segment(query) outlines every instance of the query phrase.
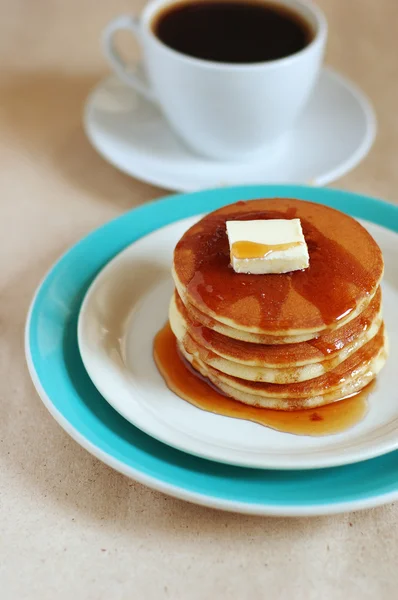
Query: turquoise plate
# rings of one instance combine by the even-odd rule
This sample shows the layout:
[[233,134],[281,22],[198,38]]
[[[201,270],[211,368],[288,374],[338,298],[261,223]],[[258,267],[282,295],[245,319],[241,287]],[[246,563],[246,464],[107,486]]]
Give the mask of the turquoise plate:
[[372,507],[398,498],[398,451],[371,460],[348,466],[311,471],[272,471],[234,467],[197,458],[167,446],[153,439],[123,419],[99,394],[84,369],[77,346],[77,319],[84,295],[96,275],[115,255],[134,241],[160,227],[180,219],[211,210],[241,199],[281,196],[295,197],[323,203],[398,232],[398,207],[370,198],[341,191],[297,186],[251,186],[204,191],[191,194],[172,196],[136,209],[107,224],[86,237],[65,254],[48,274],[39,288],[31,306],[26,329],[26,352],[29,369],[36,388],[45,405],[61,426],[84,448],[115,469],[151,487],[177,497],[208,506],[241,512],[266,515],[317,515]]

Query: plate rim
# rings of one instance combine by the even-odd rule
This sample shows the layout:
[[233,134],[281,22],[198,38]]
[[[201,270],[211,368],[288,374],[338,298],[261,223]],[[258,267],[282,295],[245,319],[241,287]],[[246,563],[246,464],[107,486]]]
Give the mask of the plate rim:
[[[30,337],[33,312],[38,298],[46,281],[67,257],[72,248],[76,249],[88,238],[101,235],[107,227],[124,218],[130,213],[152,212],[155,206],[170,205],[177,201],[180,205],[184,198],[190,197],[191,204],[180,209],[179,218],[194,215],[204,211],[200,206],[201,195],[220,192],[219,188],[191,193],[168,196],[140,206],[116,218],[94,230],[68,249],[47,271],[37,289],[31,302],[25,328],[25,350],[29,373],[39,396],[50,413],[66,432],[83,447],[106,464],[124,474],[152,488],[178,498],[209,507],[248,514],[276,516],[312,516],[341,513],[347,511],[371,508],[398,499],[398,479],[396,489],[337,502],[330,501],[304,504],[280,504],[261,502],[244,502],[196,492],[149,475],[124,463],[98,447],[81,433],[64,417],[44,390],[34,364],[30,346]],[[363,218],[397,232],[398,224],[393,225],[398,213],[398,207],[392,203],[374,198],[337,189],[321,189],[298,185],[256,185],[224,188],[223,192],[232,196],[221,202],[215,201],[213,208],[226,204],[238,193],[244,198],[282,196],[292,195],[311,201],[319,202],[327,205],[334,204],[333,199],[340,197],[343,202],[345,197],[351,200],[348,214]],[[162,225],[154,218],[150,226],[143,226],[137,239],[162,226],[177,220],[170,216],[171,210],[162,220]],[[322,195],[322,201],[316,198],[317,194]]]
[[[321,74],[323,73],[335,80],[355,97],[363,113],[366,124],[366,130],[361,143],[351,156],[336,167],[317,177],[312,180],[313,185],[320,186],[328,185],[353,170],[368,154],[375,140],[377,129],[377,117],[370,99],[360,87],[348,77],[329,66],[323,65],[321,69]],[[108,74],[101,79],[88,94],[84,105],[82,122],[84,131],[90,143],[96,152],[107,162],[119,171],[131,177],[135,177],[140,180],[151,185],[160,187],[167,190],[182,193],[193,193],[197,191],[204,191],[204,188],[181,186],[174,187],[164,178],[141,173],[124,168],[106,152],[100,147],[93,132],[92,113],[94,97],[106,82],[119,79],[113,74]],[[269,181],[266,185],[275,185],[278,183]],[[281,185],[293,185],[292,181]]]
[[[335,503],[283,506],[272,504],[260,504],[223,499],[186,490],[180,486],[175,486],[148,475],[139,470],[129,466],[111,456],[86,439],[56,408],[44,390],[36,373],[29,348],[26,351],[27,366],[35,389],[47,410],[64,431],[82,447],[105,464],[117,471],[152,489],[159,491],[173,497],[206,507],[245,514],[261,516],[292,517],[320,516],[338,514],[345,512],[369,509],[398,500],[398,490],[357,500]],[[32,305],[28,315],[30,321]]]
[[[301,465],[297,457],[297,464],[290,465],[281,458],[267,454],[269,463],[255,464],[248,457],[240,462],[228,457],[228,452],[222,445],[219,455],[215,456],[212,453],[189,447],[189,442],[184,444],[174,440],[174,436],[169,434],[170,424],[166,423],[167,431],[163,434],[163,427],[158,431],[156,423],[154,432],[147,420],[143,423],[141,418],[134,419],[133,410],[129,411],[124,409],[124,405],[117,402],[103,383],[103,379],[90,368],[92,360],[86,358],[89,354],[83,336],[84,326],[93,319],[89,310],[91,304],[95,299],[99,287],[104,290],[103,283],[108,281],[113,272],[112,268],[117,267],[120,260],[124,260],[124,255],[132,251],[136,243],[144,240],[147,236],[141,238],[131,243],[113,257],[95,276],[85,294],[80,307],[77,325],[77,340],[81,359],[90,378],[101,395],[122,417],[151,437],[178,450],[196,457],[238,467],[279,471],[302,471],[338,467],[361,462],[378,457],[398,449],[398,439],[384,441],[377,446],[376,450],[372,450],[373,446],[355,448],[350,452],[339,453],[339,460],[333,459],[334,454],[318,458],[317,452],[314,457],[315,463],[303,462]],[[185,218],[177,220],[146,235],[152,235],[187,219]],[[195,215],[187,218],[195,220],[199,215]],[[142,296],[137,299],[137,304],[141,304]],[[108,289],[109,283],[105,284],[105,289]],[[194,447],[197,442],[193,440]],[[374,223],[367,221],[370,225]],[[306,454],[310,453],[309,449]],[[138,392],[134,390],[134,394]]]

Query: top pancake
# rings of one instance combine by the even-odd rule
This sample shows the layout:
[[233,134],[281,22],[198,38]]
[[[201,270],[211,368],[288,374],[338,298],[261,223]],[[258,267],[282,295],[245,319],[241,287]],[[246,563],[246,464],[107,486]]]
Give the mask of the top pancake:
[[[340,325],[365,309],[375,292],[383,274],[383,261],[380,249],[368,232],[356,221],[347,215],[326,206],[293,199],[276,198],[241,202],[224,207],[208,215],[188,230],[177,244],[174,255],[173,274],[177,288],[184,302],[188,302],[217,321],[234,328],[261,334],[280,335],[298,335],[310,332],[316,333]],[[300,218],[310,257],[309,269],[283,274],[260,275],[236,274],[230,266],[229,247],[225,223],[229,220],[286,219]]]

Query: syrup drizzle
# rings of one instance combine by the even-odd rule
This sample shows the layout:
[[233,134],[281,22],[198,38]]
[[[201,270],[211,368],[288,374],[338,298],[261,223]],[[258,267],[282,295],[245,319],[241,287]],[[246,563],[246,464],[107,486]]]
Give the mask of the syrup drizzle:
[[264,258],[275,252],[284,251],[297,247],[302,246],[304,242],[294,242],[279,244],[275,244],[271,245],[248,241],[240,241],[232,243],[231,254],[238,259],[257,259]]

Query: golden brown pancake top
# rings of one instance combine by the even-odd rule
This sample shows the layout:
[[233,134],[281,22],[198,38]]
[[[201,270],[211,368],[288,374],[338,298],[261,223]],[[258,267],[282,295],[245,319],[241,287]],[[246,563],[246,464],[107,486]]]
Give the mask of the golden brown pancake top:
[[[366,305],[377,287],[383,272],[383,261],[380,249],[369,233],[356,221],[344,213],[322,205],[294,199],[274,198],[238,202],[209,214],[186,232],[176,246],[174,257],[174,267],[176,275],[189,301],[202,311],[224,322],[231,322],[235,327],[252,328],[262,331],[319,330],[335,326],[340,319],[344,319],[361,304]],[[300,218],[310,257],[310,265],[307,269],[284,274],[256,275],[234,273],[230,265],[229,247],[225,222],[230,220],[288,219]]]

